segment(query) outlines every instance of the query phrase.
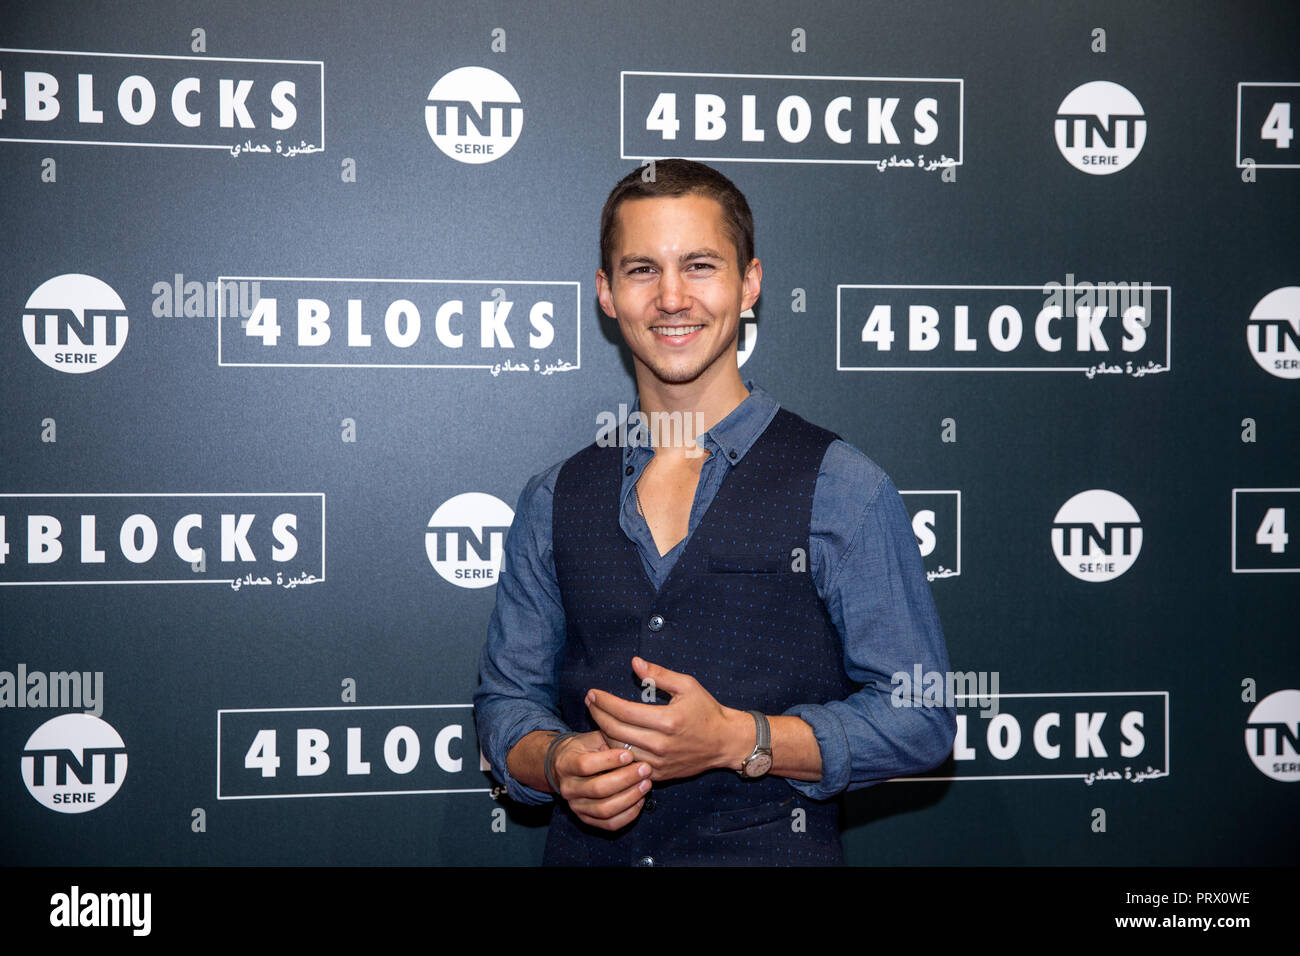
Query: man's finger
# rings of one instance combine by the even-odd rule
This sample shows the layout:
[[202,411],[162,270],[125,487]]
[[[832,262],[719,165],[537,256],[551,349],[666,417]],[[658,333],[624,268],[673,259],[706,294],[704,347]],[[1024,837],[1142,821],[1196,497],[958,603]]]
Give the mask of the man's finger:
[[615,831],[634,821],[644,807],[644,793],[634,788],[632,793],[635,798],[631,806],[609,817],[602,817],[579,810],[570,805],[580,820],[592,826],[609,831]]
[[[589,691],[585,701],[589,711],[600,710],[626,726],[663,733],[670,729],[674,716],[669,714],[666,706],[627,701],[607,692],[593,689]],[[607,736],[616,736],[620,741],[638,743],[635,739],[621,737],[611,732],[611,728],[601,724],[601,730]]]
[[661,749],[666,736],[657,730],[628,723],[619,719],[593,702],[588,707],[590,715],[606,735],[616,738],[641,750],[652,753],[658,753]]
[[560,795],[571,803],[575,800],[603,800],[630,788],[634,788],[649,775],[651,768],[643,762],[635,762],[626,767],[622,767],[616,770],[589,776],[575,775],[561,771],[560,780]]
[[593,751],[582,751],[573,748],[561,749],[555,760],[556,769],[571,775],[588,777],[614,770],[631,762],[632,758],[628,751],[622,748]]
[[647,661],[639,657],[633,657],[632,662],[633,670],[643,682],[648,679],[652,681],[657,689],[664,689],[668,694],[675,695],[686,691],[699,684],[691,675],[675,671]]
[[[575,797],[568,801],[570,807],[585,814],[606,819],[624,811],[648,792],[652,785],[649,777],[638,777],[631,784],[618,786],[610,792],[597,795]],[[603,777],[600,782],[605,782]]]

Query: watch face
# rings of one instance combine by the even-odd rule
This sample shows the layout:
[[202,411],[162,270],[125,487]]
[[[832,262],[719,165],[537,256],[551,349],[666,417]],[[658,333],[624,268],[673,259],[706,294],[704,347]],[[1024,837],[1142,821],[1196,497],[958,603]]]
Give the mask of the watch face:
[[761,777],[770,771],[772,764],[772,758],[770,753],[766,753],[760,752],[749,759],[745,765],[745,776],[751,778]]

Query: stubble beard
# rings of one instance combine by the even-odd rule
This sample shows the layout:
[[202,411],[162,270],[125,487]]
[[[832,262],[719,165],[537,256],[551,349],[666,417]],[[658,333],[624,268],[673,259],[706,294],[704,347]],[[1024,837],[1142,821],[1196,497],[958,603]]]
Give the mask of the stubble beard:
[[[672,385],[688,384],[695,381],[712,368],[725,356],[727,349],[736,349],[737,337],[733,336],[729,341],[723,344],[720,350],[706,358],[695,359],[657,360],[653,363],[643,358],[638,359],[656,379],[665,384]],[[705,326],[703,331],[712,328],[712,323],[697,323]],[[653,337],[658,334],[648,330],[649,335]]]

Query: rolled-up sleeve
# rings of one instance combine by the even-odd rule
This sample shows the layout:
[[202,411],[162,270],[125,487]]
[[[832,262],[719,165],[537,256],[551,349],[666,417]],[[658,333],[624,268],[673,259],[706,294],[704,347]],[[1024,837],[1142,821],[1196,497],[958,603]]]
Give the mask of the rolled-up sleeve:
[[552,501],[559,464],[529,480],[518,500],[514,519],[506,536],[504,563],[497,582],[496,603],[489,623],[487,639],[480,658],[480,684],[473,697],[479,743],[494,775],[512,798],[525,803],[543,803],[552,801],[552,795],[529,787],[510,777],[505,758],[523,736],[537,730],[567,731],[558,711],[558,668],[565,641],[565,617],[555,574],[551,545]]
[[813,799],[827,799],[842,791],[933,768],[950,755],[955,732],[955,710],[945,706],[895,706],[893,675],[902,672],[911,677],[918,664],[924,673],[948,671],[949,663],[943,635],[906,508],[892,481],[868,457],[839,440],[828,448],[816,486],[811,527],[812,566],[819,592],[843,641],[845,674],[862,688],[844,700],[800,705],[787,711],[810,724],[822,753],[822,779],[812,782],[790,780],[793,787]]

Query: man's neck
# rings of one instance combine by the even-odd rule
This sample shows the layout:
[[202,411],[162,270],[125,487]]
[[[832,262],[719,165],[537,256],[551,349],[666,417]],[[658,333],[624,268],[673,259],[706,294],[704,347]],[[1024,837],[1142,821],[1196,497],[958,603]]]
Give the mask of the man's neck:
[[744,384],[736,367],[730,367],[713,375],[705,374],[691,382],[678,384],[664,383],[643,369],[637,368],[638,392],[640,410],[644,415],[681,413],[684,421],[688,415],[692,423],[697,424],[696,438],[725,418],[748,397],[749,391]]

